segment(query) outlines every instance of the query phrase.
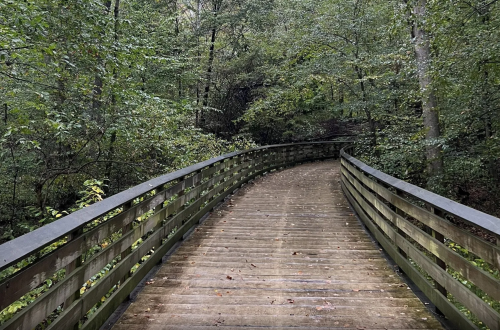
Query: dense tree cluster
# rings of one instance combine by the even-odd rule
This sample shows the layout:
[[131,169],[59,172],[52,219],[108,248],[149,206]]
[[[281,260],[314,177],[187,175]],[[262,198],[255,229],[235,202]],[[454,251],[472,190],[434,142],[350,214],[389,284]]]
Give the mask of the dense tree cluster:
[[500,119],[500,2],[493,0],[370,0],[126,0],[5,0],[0,3],[0,160],[0,218],[1,240],[9,239],[85,204],[121,190],[149,178],[227,151],[259,144],[304,140],[325,134],[325,121],[356,122],[363,129],[358,138],[358,156],[387,172],[489,212],[498,211],[494,203],[499,197]]

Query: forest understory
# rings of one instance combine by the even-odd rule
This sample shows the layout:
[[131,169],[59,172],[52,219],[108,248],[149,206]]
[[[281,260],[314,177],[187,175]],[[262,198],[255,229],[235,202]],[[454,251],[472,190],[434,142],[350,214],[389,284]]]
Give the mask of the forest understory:
[[229,152],[261,145],[290,142],[355,139],[356,156],[366,163],[389,174],[495,216],[500,216],[500,38],[500,5],[499,1],[364,0],[179,0],[151,1],[89,0],[73,1],[55,0],[1,1],[0,5],[0,244],[153,177]]

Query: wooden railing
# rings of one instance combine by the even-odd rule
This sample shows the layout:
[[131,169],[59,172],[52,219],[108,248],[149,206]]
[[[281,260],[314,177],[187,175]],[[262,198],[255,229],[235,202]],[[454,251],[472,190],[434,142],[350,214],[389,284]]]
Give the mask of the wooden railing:
[[[20,264],[28,265],[0,282],[0,310],[13,310],[14,314],[0,329],[32,329],[42,322],[47,329],[98,329],[156,264],[161,261],[166,252],[209,212],[228,195],[250,180],[272,170],[302,162],[338,157],[343,142],[311,142],[309,143],[269,146],[224,155],[151,180],[78,211],[0,246],[0,272],[9,273]],[[28,305],[16,311],[20,298],[30,295],[41,295]]]
[[[500,282],[499,278],[500,260],[500,219],[493,217],[397,179],[370,167],[350,155],[351,149],[341,151],[342,175],[342,188],[358,215],[380,244],[408,277],[412,280],[437,308],[439,312],[445,315],[459,329],[477,329],[476,325],[467,318],[465,313],[471,312],[477,325],[485,325],[491,329],[500,329]],[[465,312],[461,312],[454,302],[462,305]],[[463,224],[458,227],[453,222]],[[476,235],[471,232],[481,233]]]

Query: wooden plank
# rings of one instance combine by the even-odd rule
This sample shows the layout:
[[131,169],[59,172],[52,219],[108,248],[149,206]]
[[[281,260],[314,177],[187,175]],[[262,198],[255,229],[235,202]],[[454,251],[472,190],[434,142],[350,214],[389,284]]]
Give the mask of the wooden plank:
[[[86,208],[84,212],[76,212],[82,217],[88,219],[74,222],[76,226],[71,227],[66,220],[73,218],[73,214],[58,221],[64,225],[57,231],[52,231],[57,235],[69,228],[80,228],[97,217],[107,213],[113,209],[113,202],[118,207],[127,203],[154,190],[161,190],[164,185],[187,175],[186,179],[150,197],[147,197],[144,201],[84,234],[62,248],[47,256],[42,263],[36,264],[4,281],[0,285],[0,292],[6,293],[1,297],[10,297],[10,300],[4,300],[0,302],[6,306],[23,294],[40,284],[49,276],[59,269],[71,263],[79,257],[86,247],[90,247],[97,244],[121,227],[127,229],[136,216],[141,215],[155,208],[155,216],[153,220],[145,222],[146,226],[141,223],[140,230],[133,230],[133,236],[125,233],[124,237],[129,239],[151,224],[157,226],[169,213],[177,210],[189,200],[200,194],[202,184],[197,185],[210,170],[216,173],[218,168],[225,169],[223,177],[237,172],[228,182],[223,184],[222,190],[217,189],[209,193],[204,201],[214,198],[221,191],[233,184],[237,186],[267,171],[274,169],[288,161],[277,156],[284,155],[273,151],[270,153],[276,156],[267,158],[260,170],[255,167],[256,159],[265,159],[263,153],[274,148],[282,151],[283,146],[270,146],[243,152],[233,153],[200,163],[180,171],[157,178],[105,200],[99,208],[93,206]],[[40,246],[19,249],[16,257],[0,259],[0,267],[5,267],[19,260],[22,254],[29,250],[36,251],[53,242],[55,238],[43,239]],[[45,312],[63,296],[67,295],[66,290],[72,290],[85,281],[79,278],[79,284],[70,283],[68,287],[58,288],[60,294],[47,293],[52,299],[44,298],[51,301]],[[193,193],[181,197],[165,208],[160,208],[166,199],[194,185]],[[17,248],[19,240],[11,241],[8,246],[4,245],[0,246],[0,252],[4,247],[10,256],[15,255],[11,250]],[[17,283],[20,278],[28,279],[33,278],[28,285],[11,286],[11,281],[15,279]],[[110,253],[104,258],[101,251],[98,255],[99,264],[112,257]],[[43,308],[28,307],[34,309],[37,316],[32,321],[41,317]],[[118,196],[126,197],[125,202],[117,203]],[[88,267],[84,264],[81,268],[89,270],[98,266]],[[127,254],[127,249],[121,250],[122,246],[117,249]],[[305,143],[300,145],[309,147],[310,143]],[[124,245],[125,240],[116,245]],[[302,150],[295,146],[291,149]],[[44,234],[45,230],[36,233]],[[9,287],[15,289],[8,292]],[[219,195],[215,200],[221,200]],[[28,308],[23,312],[28,314]],[[247,155],[252,155],[251,160]],[[37,306],[37,302],[31,306]],[[243,177],[250,173],[248,177]]]
[[2,281],[0,284],[0,309],[3,309],[30,291],[35,289],[56,272],[73,262],[81,256],[82,251],[86,251],[98,244],[104,239],[120,229],[130,224],[136,217],[145,213],[155,206],[162,203],[165,199],[179,192],[183,184],[180,183],[176,185],[148,198],[139,204],[133,206],[87,232],[74,238],[62,247],[51,253],[27,268]]
[[[122,227],[121,231],[122,237],[127,235],[125,234],[129,233],[133,228],[133,223],[129,223]],[[120,255],[122,257],[119,259],[124,260],[132,251],[132,243],[130,246],[123,251],[122,251]],[[120,283],[123,283],[130,275],[130,273],[126,273],[120,280]],[[131,203],[128,203],[123,206],[124,211],[125,211],[131,207]],[[138,214],[134,214],[134,218],[136,218]],[[157,227],[158,224],[153,225]],[[149,222],[150,223],[152,221],[147,221],[147,223]],[[111,244],[115,244],[114,242]],[[161,204],[162,200],[160,203]],[[119,283],[114,283],[117,284]]]
[[164,175],[146,182],[117,194],[109,197],[98,203],[89,206],[64,217],[59,220],[41,227],[34,231],[0,245],[0,271],[36,252],[88,223],[94,219],[122,206],[124,204],[131,201],[136,198],[147,193],[161,185],[177,179],[211,164],[236,155],[242,152],[234,152],[229,154],[220,156],[174,172]]
[[[241,189],[231,197],[232,202],[211,215],[176,251],[177,263],[166,263],[127,311],[117,325],[126,328],[139,324],[143,330],[156,326],[194,328],[198,326],[257,327],[279,328],[279,322],[286,320],[287,327],[332,328],[348,327],[379,328],[441,328],[438,323],[415,298],[388,265],[383,263],[380,251],[374,244],[365,259],[357,260],[362,254],[351,245],[352,251],[339,251],[350,246],[342,243],[346,236],[330,234],[342,232],[361,239],[364,248],[368,248],[366,235],[347,207],[340,190],[330,185],[338,176],[337,163],[327,162],[304,165],[284,171],[276,172]],[[297,224],[291,215],[311,201],[319,208],[326,206],[323,217],[307,216],[302,220],[316,231],[301,230],[291,231]],[[263,167],[233,182],[233,178],[226,181],[234,184],[223,192],[228,193],[252,177],[282,165],[271,162],[269,166]],[[200,238],[210,239],[224,249],[240,246],[234,253],[220,253],[218,247],[208,258],[205,240],[201,243]],[[344,297],[345,307],[329,301],[330,297]],[[328,248],[323,244],[312,246],[306,242],[339,243],[336,247]],[[313,305],[298,304],[300,298],[315,299]],[[271,233],[279,235],[280,240],[276,242],[276,237],[266,240],[260,238]],[[101,315],[97,321],[88,329],[95,329],[104,319]],[[246,210],[255,210],[244,219],[237,214],[246,214]],[[253,245],[252,237],[259,238],[259,246]],[[265,215],[269,212],[282,215],[271,218]],[[230,321],[214,323],[219,317]],[[242,268],[236,268],[235,261],[242,263]],[[355,279],[350,275],[354,270],[357,275]],[[359,322],[345,325],[355,319]],[[301,184],[308,181],[307,189]],[[224,260],[231,261],[228,268]],[[350,269],[341,270],[343,264]],[[220,195],[216,199],[222,200],[225,196]],[[318,268],[310,271],[309,265]],[[285,238],[290,240],[285,248]],[[399,306],[392,300],[398,298]],[[254,229],[256,236],[249,236]],[[341,255],[349,259],[335,258]],[[362,313],[368,317],[359,318]]]
[[345,160],[354,165],[362,171],[393,187],[406,193],[442,211],[465,221],[472,225],[482,228],[496,237],[500,236],[500,219],[466,206],[436,194],[388,175],[380,171],[376,170],[353,157],[343,152],[342,156]]
[[[447,247],[435,238],[429,235],[393,211],[385,204],[379,200],[350,175],[344,168],[342,171],[343,175],[356,189],[360,194],[389,220],[410,237],[441,260],[445,260],[454,270],[459,272],[462,276],[473,283],[496,300],[500,300],[500,280],[494,278],[487,272],[474,266],[460,255]],[[439,266],[443,269],[447,269],[441,265]]]
[[[134,265],[138,263],[141,258],[154,248],[158,247],[157,243],[165,233],[161,230],[156,232],[145,241],[136,249],[132,252],[109,273],[88,291],[79,301],[75,303],[66,310],[50,325],[49,329],[67,329],[69,326],[85,316],[86,312],[106,294],[112,286],[127,274]],[[185,225],[164,244],[163,247],[171,246],[182,237],[182,233],[186,231],[187,225]],[[154,252],[156,258],[149,262],[149,269],[156,264],[158,257],[162,258],[163,254]],[[135,280],[127,279],[130,282],[138,282],[144,277],[143,272],[131,276],[136,278]],[[131,292],[128,292],[120,297],[125,298]],[[127,292],[123,289],[119,289],[120,292]],[[126,288],[130,289],[130,287],[121,287]]]
[[[214,200],[208,204],[191,218],[169,239],[164,243],[157,253],[156,253],[145,262],[134,276],[126,282],[122,288],[121,288],[109,298],[101,308],[99,312],[97,312],[84,324],[83,329],[98,329],[100,326],[127,296],[150,270],[173,245],[177,241],[208,212],[217,204],[241,184],[241,181],[247,181],[249,178],[245,178],[235,184],[229,189],[224,192]],[[68,324],[75,321],[75,309],[62,315],[51,325],[50,329],[64,328]],[[164,226],[163,235],[170,233],[170,226]],[[89,306],[93,306],[90,304],[86,307],[80,308],[80,310],[85,310]],[[93,297],[100,299],[99,293]],[[101,293],[108,292],[101,289]],[[187,208],[182,212],[188,212]],[[92,302],[98,301],[92,298]],[[176,222],[173,218],[172,223]]]
[[2,309],[28,292],[36,288],[60,269],[74,262],[80,257],[81,253],[98,244],[105,238],[115,232],[121,227],[127,226],[137,217],[148,211],[152,206],[160,204],[167,198],[179,192],[182,187],[182,182],[176,185],[159,193],[132,207],[86,233],[75,238],[65,245],[24,270],[17,273],[12,277],[3,281],[0,285],[0,309]]
[[[77,268],[81,266],[83,261],[82,255],[65,267],[65,275],[66,277],[70,274]],[[78,289],[71,295],[67,298],[63,304],[63,308],[64,308],[72,304],[74,300],[78,299],[80,296],[80,290]],[[80,229],[79,230],[73,233],[68,239],[73,239],[81,235],[83,231],[84,230]],[[83,254],[85,251],[80,252]]]
[[[445,243],[445,236],[435,230],[431,230],[432,235],[441,246]],[[445,261],[437,256],[436,256],[434,260],[438,266],[442,269],[446,271],[447,265]],[[443,295],[447,297],[448,294],[446,289],[443,286],[436,282],[435,285],[437,290]],[[442,218],[445,216],[440,211],[433,209],[433,213]],[[499,291],[500,285],[500,280],[493,290],[495,291]],[[441,315],[443,315],[441,311],[436,308],[436,312]],[[483,288],[488,285],[478,285]],[[486,278],[486,281],[489,281],[489,278]],[[485,274],[489,277],[490,274]],[[463,260],[466,262],[468,260]],[[498,294],[497,292],[497,296],[500,296]]]
[[375,184],[351,165],[344,159],[342,159],[343,165],[356,177],[363,183],[394,206],[438,232],[465,248],[469,250],[487,262],[493,265],[496,269],[500,269],[500,247],[487,242],[465,230],[459,228],[447,221],[426,210],[421,208],[394,194],[385,188]]
[[380,232],[351,194],[348,188],[347,189],[348,182],[342,180],[342,187],[346,196],[360,218],[384,249],[399,266],[404,272],[418,287],[433,304],[439,308],[458,329],[469,330],[477,330],[478,328],[459,311],[453,304],[428,282],[426,278],[419,273],[410,262],[399,253],[394,245],[385,238],[384,234]]
[[[211,159],[156,178],[143,183],[135,187],[109,197],[102,201],[66,216],[55,222],[42,227],[34,231],[15,239],[0,245],[0,271],[36,252],[67,235],[95,219],[111,211],[120,207],[124,204],[155,189],[155,188],[173,181],[211,165],[232,157],[245,153],[276,148],[280,148],[284,145],[271,145],[238,152],[234,152]],[[295,145],[302,146],[320,144],[334,144],[339,142],[308,142]]]
[[86,251],[98,244],[104,239],[110,236],[124,226],[132,222],[135,216],[136,208],[135,206],[127,211],[123,212],[72,240],[60,248],[54,251],[43,258],[26,269],[15,274],[10,278],[4,280],[0,285],[0,309],[4,308],[21,297],[21,296],[34,289],[44,282],[46,279],[51,277],[55,272],[73,262],[81,256],[82,251]]
[[94,256],[62,280],[57,283],[47,292],[40,297],[34,302],[25,308],[2,326],[1,329],[10,329],[33,328],[75,292],[90,278],[97,273],[116,257],[126,250],[135,242],[144,235],[151,229],[155,227],[160,220],[156,218],[152,218],[142,223],[137,227],[126,233],[118,240]]
[[[499,329],[500,323],[500,315],[485,302],[475,295],[469,290],[428,258],[412,244],[399,234],[394,229],[389,226],[385,226],[386,222],[363,200],[361,196],[350,183],[347,179],[343,181],[352,197],[353,196],[356,202],[371,219],[375,221],[391,239],[398,246],[414,261],[436,281],[449,291],[454,297],[466,307],[491,329]],[[446,313],[446,309],[444,310],[438,306],[443,313]]]

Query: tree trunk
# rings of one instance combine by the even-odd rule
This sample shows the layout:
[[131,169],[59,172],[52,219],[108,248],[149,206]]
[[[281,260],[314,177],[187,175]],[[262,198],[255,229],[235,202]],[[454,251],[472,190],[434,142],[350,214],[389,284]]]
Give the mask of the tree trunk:
[[14,222],[16,218],[17,204],[16,206],[17,196],[17,186],[19,174],[19,167],[17,163],[17,160],[14,153],[14,146],[12,145],[11,144],[10,149],[11,154],[14,170],[13,178],[12,182],[13,186],[12,193],[12,199],[11,204],[12,210],[10,224],[12,230],[12,225]]
[[[105,194],[109,194],[110,187],[109,186],[111,182],[110,180],[114,155],[115,150],[114,145],[116,141],[117,136],[114,130],[111,135],[107,158],[108,162],[106,164],[104,176],[105,176],[105,180],[103,181],[107,184],[104,187]],[[116,50],[118,46],[119,36],[118,34],[119,30],[119,16],[120,0],[116,0],[114,10],[114,36],[115,48],[114,57],[116,62],[118,54]],[[117,102],[116,95],[113,90],[111,97],[111,105],[113,113],[116,113],[116,106]],[[118,72],[115,65],[113,69],[113,80],[116,82],[118,78]]]
[[424,25],[426,13],[426,0],[418,0],[413,9],[413,13],[416,19],[413,25],[413,33],[415,45],[415,52],[418,74],[420,89],[422,96],[423,120],[423,124],[426,131],[426,150],[427,170],[429,178],[434,177],[442,172],[443,166],[441,151],[441,147],[437,141],[440,137],[439,116],[436,106],[436,100],[432,85],[432,79],[429,74],[431,59],[430,45],[428,35],[424,29]]
[[[367,106],[368,97],[367,96],[366,87],[364,83],[364,75],[362,71],[362,69],[357,66],[355,66],[355,70],[357,74],[359,81],[361,92],[362,92],[363,110],[364,111],[368,121],[371,138],[371,144],[374,149],[377,145],[376,125],[370,110]],[[357,55],[356,53],[356,57],[357,59]]]
[[217,17],[218,11],[220,8],[219,1],[214,1],[213,5],[213,9],[214,21],[211,33],[211,40],[209,52],[209,56],[206,75],[206,82],[201,112],[200,113],[200,126],[203,127],[205,126],[206,117],[204,112],[204,108],[208,106],[209,95],[211,83],[212,74],[214,58],[214,53],[215,45],[217,30],[216,23],[215,21]]
[[[355,64],[354,68],[358,78],[361,92],[362,92],[363,110],[367,118],[369,124],[369,128],[371,137],[371,146],[376,150],[377,143],[376,124],[369,107],[368,106],[368,97],[366,87],[364,81],[364,74],[363,69],[359,66]],[[354,41],[355,49],[354,56],[357,61],[360,61],[360,46],[359,37],[357,29],[354,29]],[[357,28],[357,20],[362,12],[361,8],[362,2],[357,0],[354,7],[353,26]]]
[[[97,71],[94,77],[94,81],[92,97],[92,107],[91,118],[99,122],[101,121],[100,118],[102,118],[101,113],[102,102],[101,98],[103,89],[103,81],[101,75],[101,73]],[[104,5],[105,9],[104,15],[108,16],[111,10],[111,1],[106,1]],[[99,52],[96,57],[96,68],[103,63],[102,59]]]
[[[197,41],[197,55],[198,63],[201,67],[201,62],[200,39],[200,29],[201,23],[200,25],[201,19],[200,21],[201,15],[200,17],[201,9],[201,0],[197,0],[196,24],[195,26]],[[195,125],[196,127],[200,127],[200,118],[199,120],[201,110],[200,109],[200,99],[201,95],[200,90],[200,79],[198,79],[196,85],[196,106],[195,121]]]

